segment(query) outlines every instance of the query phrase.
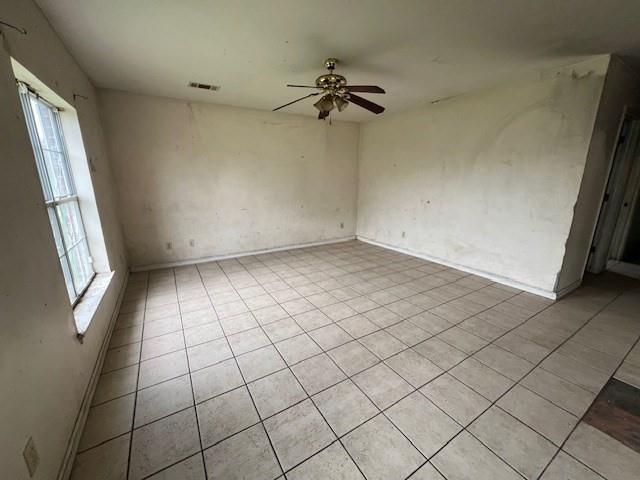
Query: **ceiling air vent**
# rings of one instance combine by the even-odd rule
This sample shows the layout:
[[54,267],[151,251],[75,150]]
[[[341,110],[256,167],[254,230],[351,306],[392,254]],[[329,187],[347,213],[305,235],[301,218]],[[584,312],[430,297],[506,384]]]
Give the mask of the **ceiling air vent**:
[[195,82],[189,82],[189,87],[201,89],[214,91],[218,91],[220,88],[220,86]]

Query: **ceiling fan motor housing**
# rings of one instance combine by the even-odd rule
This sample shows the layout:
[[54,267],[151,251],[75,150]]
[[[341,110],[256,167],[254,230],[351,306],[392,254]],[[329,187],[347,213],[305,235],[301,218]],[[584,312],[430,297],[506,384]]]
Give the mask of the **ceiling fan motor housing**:
[[328,89],[337,90],[342,87],[346,87],[347,81],[344,76],[332,73],[319,76],[316,80],[316,86],[324,89]]

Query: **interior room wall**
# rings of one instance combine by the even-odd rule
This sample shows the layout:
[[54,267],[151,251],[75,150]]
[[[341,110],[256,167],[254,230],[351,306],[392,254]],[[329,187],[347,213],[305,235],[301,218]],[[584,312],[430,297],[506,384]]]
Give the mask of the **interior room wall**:
[[[27,36],[7,27],[1,27],[0,48],[0,155],[2,166],[0,178],[0,198],[3,206],[0,218],[0,267],[0,384],[2,388],[0,399],[0,477],[15,480],[30,479],[22,454],[28,439],[32,437],[41,461],[33,479],[50,480],[56,478],[63,462],[76,420],[102,344],[106,336],[119,293],[126,277],[126,260],[112,192],[112,182],[92,85],[60,41],[39,9],[32,1],[8,0],[2,2],[1,19],[26,29]],[[92,160],[91,176],[110,266],[116,273],[81,344],[76,337],[75,325],[43,200],[43,196],[11,66],[10,57],[14,58],[76,108],[86,153]],[[74,100],[73,93],[80,94],[88,98]]]
[[626,110],[640,108],[640,75],[619,58],[612,55],[606,76],[583,176],[570,233],[566,243],[566,252],[556,288],[560,292],[566,291],[579,285],[583,276],[599,214],[614,154],[619,132]]
[[354,235],[356,218],[358,124],[333,120],[332,125],[310,117],[192,102],[106,90],[100,90],[101,112],[114,173],[126,246],[134,267],[183,261],[340,239]]
[[387,116],[361,126],[359,157],[359,187],[357,235],[362,238],[459,267],[548,296],[554,295],[584,168],[609,57],[597,57],[576,65],[532,74],[493,88],[460,96],[411,111]]

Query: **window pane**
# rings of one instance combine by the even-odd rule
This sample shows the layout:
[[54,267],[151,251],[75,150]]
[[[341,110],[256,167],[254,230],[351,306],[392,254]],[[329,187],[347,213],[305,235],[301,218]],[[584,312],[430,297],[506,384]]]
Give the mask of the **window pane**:
[[30,96],[31,103],[34,113],[38,135],[43,149],[54,150],[52,151],[62,152],[62,147],[59,136],[57,134],[57,122],[51,107],[37,98],[38,97]]
[[64,277],[66,286],[71,302],[72,302],[76,299],[77,295],[74,289],[74,285],[72,280],[67,257],[65,254],[60,259]]
[[86,240],[82,240],[79,244],[72,248],[69,252],[69,261],[74,282],[79,293],[88,283],[92,277],[93,272]]
[[44,160],[51,188],[54,198],[59,198],[68,196],[74,194],[65,166],[65,162],[63,154],[58,152],[43,149]]
[[49,206],[47,209],[51,226],[53,231],[57,252],[59,257],[64,254],[64,246],[62,240],[62,236],[59,228],[58,219],[57,220],[55,209]]
[[84,230],[81,221],[80,212],[78,206],[77,201],[70,201],[56,205],[66,249],[70,249],[84,237]]
[[58,198],[73,194],[73,187],[64,155],[64,151],[57,117],[58,113],[50,106],[36,97],[30,95],[30,100],[37,132],[37,136],[41,147],[44,162],[49,182],[54,198]]

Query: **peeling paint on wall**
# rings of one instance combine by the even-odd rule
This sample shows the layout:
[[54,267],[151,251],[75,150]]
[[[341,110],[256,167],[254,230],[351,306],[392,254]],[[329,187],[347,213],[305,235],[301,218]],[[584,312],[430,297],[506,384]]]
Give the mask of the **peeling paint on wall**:
[[361,126],[357,234],[382,243],[407,249],[480,271],[486,272],[546,291],[553,291],[562,260],[585,163],[591,133],[608,59],[601,57],[576,65],[532,75],[529,79],[462,96],[414,111],[388,116]]

